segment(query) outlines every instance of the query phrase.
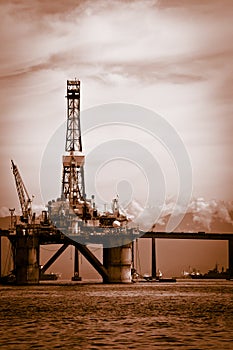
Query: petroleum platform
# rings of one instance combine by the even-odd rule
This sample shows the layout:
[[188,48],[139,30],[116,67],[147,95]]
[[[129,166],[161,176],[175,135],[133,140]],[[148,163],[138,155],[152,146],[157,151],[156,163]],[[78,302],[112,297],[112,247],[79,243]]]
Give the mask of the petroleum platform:
[[[94,200],[94,194],[91,199],[86,199],[84,175],[84,168],[85,156],[82,149],[82,142],[80,116],[80,80],[67,80],[67,122],[65,152],[63,156],[63,170],[61,195],[59,199],[49,201],[47,205],[48,210],[43,211],[39,220],[32,211],[32,202],[17,166],[12,160],[11,162],[22,213],[19,224],[14,218],[13,210],[10,230],[0,230],[1,236],[8,236],[12,246],[14,266],[12,273],[15,277],[16,284],[34,284],[39,282],[41,276],[62,253],[70,245],[75,246],[75,263],[73,280],[80,280],[78,258],[78,251],[85,257],[100,274],[106,283],[126,283],[131,282],[132,252],[132,242],[139,234],[139,229],[128,226],[128,219],[125,215],[121,214],[119,209],[118,198],[113,199],[111,212],[98,212]],[[64,244],[41,269],[39,263],[40,259],[39,254],[41,244]],[[86,246],[91,243],[103,244],[103,264],[98,260]]]
[[[132,272],[134,268],[133,244],[139,238],[150,238],[152,243],[151,264],[152,274],[151,279],[156,281],[156,239],[187,239],[222,240],[228,241],[228,253],[229,279],[233,279],[233,233],[228,234],[197,232],[190,233],[180,232],[143,232],[133,225],[127,217],[120,212],[118,198],[112,199],[112,212],[99,212],[96,207],[94,194],[89,200],[86,196],[85,188],[84,169],[85,156],[82,149],[82,141],[80,117],[80,80],[67,80],[67,121],[65,151],[63,158],[61,197],[55,200],[51,199],[47,205],[47,210],[42,211],[41,215],[37,218],[32,209],[32,202],[16,164],[11,161],[18,196],[21,208],[20,223],[11,209],[11,224],[8,230],[0,230],[0,263],[1,261],[1,239],[4,235],[10,241],[13,259],[13,269],[9,275],[1,276],[1,281],[12,282],[18,285],[23,284],[38,284],[47,270],[66,249],[72,244],[75,248],[74,270],[73,281],[80,281],[79,268],[79,252],[83,255],[102,277],[104,283],[132,283]],[[40,245],[61,244],[61,246],[57,251],[46,263],[42,268],[40,264]],[[103,248],[103,262],[99,261],[87,246],[90,244],[101,244]]]

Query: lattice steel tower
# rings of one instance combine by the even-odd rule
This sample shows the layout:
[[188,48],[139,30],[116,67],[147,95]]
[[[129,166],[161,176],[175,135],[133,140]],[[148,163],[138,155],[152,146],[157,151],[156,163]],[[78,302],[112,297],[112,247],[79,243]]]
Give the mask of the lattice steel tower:
[[67,155],[63,156],[63,167],[62,190],[62,198],[68,198],[72,208],[78,208],[85,199],[84,172],[83,165],[84,167],[84,156],[82,152],[81,127],[80,126],[80,80],[67,80],[67,119],[66,140],[65,151],[70,153]]

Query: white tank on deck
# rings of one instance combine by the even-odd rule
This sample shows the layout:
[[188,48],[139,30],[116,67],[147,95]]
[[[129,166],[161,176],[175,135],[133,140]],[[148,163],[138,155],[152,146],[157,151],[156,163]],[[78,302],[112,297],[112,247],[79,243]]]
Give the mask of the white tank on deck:
[[117,220],[116,219],[113,223],[113,227],[116,228],[120,227],[121,225],[119,221]]

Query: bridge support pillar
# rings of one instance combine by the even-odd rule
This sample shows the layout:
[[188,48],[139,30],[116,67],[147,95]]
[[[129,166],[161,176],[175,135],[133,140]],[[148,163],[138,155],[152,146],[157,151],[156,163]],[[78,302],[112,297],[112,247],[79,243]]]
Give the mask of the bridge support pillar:
[[31,234],[25,230],[20,228],[17,233],[17,236],[15,248],[15,264],[16,284],[39,284],[39,242],[38,237],[32,233]]
[[131,283],[131,278],[132,256],[132,243],[129,243],[120,247],[106,248],[103,249],[103,264],[106,269],[108,273],[108,279],[103,281],[106,283]]
[[156,239],[154,237],[151,239],[152,243],[152,258],[151,262],[152,266],[151,264],[152,279],[156,279]]
[[2,276],[2,238],[0,235],[0,279]]
[[72,278],[73,281],[80,281],[83,279],[80,277],[79,266],[79,252],[77,248],[75,246],[74,259],[74,274]]
[[230,279],[233,279],[233,238],[230,238],[228,241],[228,257],[229,275]]

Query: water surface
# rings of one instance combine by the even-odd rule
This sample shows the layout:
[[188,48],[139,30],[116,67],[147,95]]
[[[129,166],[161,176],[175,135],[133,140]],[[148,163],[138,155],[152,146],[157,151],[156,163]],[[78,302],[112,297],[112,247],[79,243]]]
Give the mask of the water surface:
[[81,284],[64,283],[46,284],[35,286],[0,286],[0,345],[1,349],[97,349],[101,348],[110,349],[212,349],[220,350],[233,349],[233,282],[227,281],[179,281],[175,283],[143,283],[124,285]]

